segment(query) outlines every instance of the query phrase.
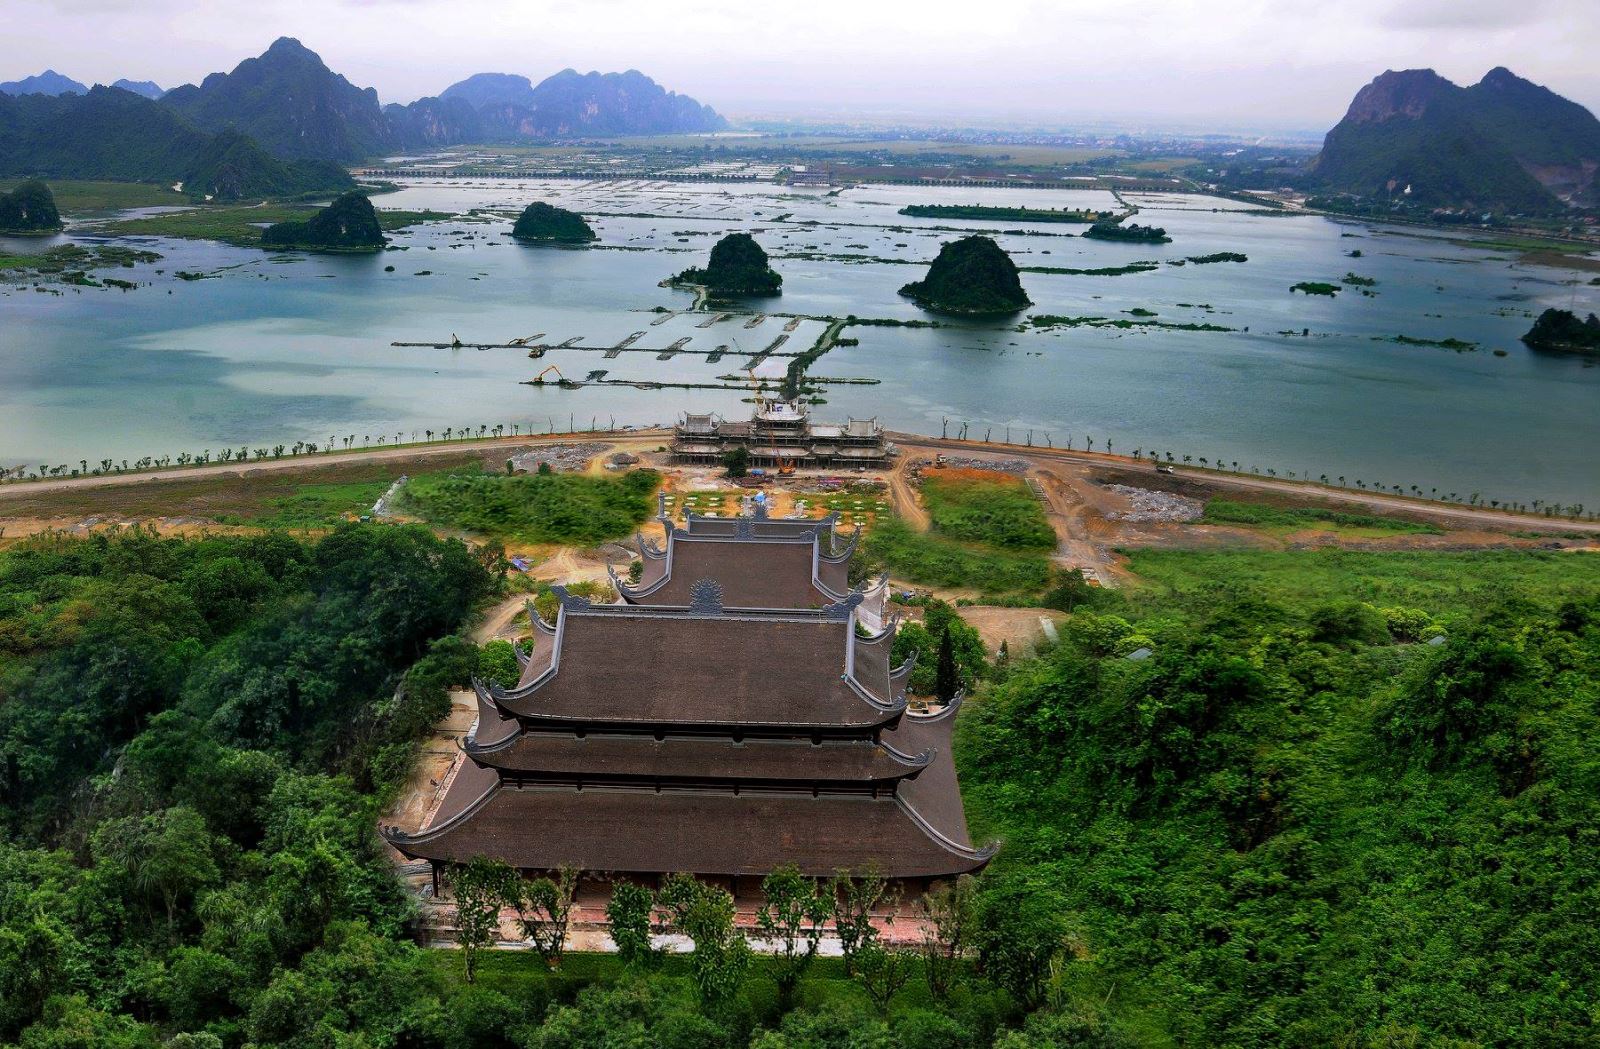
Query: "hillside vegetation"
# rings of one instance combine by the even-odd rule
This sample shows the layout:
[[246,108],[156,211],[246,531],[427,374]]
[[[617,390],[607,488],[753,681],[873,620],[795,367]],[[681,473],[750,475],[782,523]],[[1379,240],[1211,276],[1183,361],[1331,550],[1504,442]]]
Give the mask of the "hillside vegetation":
[[675,282],[703,286],[715,294],[728,295],[770,296],[781,294],[782,278],[770,265],[766,252],[748,233],[730,233],[713,246],[707,266],[685,269],[674,278]]
[[[1390,1045],[1577,1045],[1593,1038],[1600,973],[1600,931],[1591,920],[1600,868],[1600,706],[1600,562],[1568,555],[1132,552],[1130,567],[1150,582],[1125,600],[1072,616],[1055,651],[1008,667],[961,728],[958,755],[974,819],[1008,841],[990,876],[1035,888],[1071,917],[1079,945],[1067,982],[1076,996],[1108,1002],[1114,1026],[1139,1044],[1267,1046]],[[1142,663],[1122,658],[1137,646],[1154,650]]]
[[349,192],[339,196],[305,220],[293,220],[274,223],[261,232],[260,241],[263,246],[323,251],[379,251],[387,241],[375,209],[368,198],[359,192]]
[[526,241],[577,244],[596,240],[596,234],[580,214],[542,202],[534,202],[527,206],[514,224],[511,234],[513,238]]
[[53,196],[45,182],[30,180],[21,183],[9,192],[0,192],[0,234],[21,235],[25,236],[46,234],[61,230],[63,224]]
[[1017,267],[993,239],[977,234],[944,243],[923,280],[905,284],[898,292],[929,312],[976,316],[1012,314],[1032,305],[1019,279]]

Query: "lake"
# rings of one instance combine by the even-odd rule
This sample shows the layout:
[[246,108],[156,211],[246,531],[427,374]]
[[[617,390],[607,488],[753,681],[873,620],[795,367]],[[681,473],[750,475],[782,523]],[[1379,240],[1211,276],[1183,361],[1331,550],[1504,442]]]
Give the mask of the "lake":
[[[813,375],[879,378],[880,385],[832,385],[817,417],[875,416],[893,429],[1034,441],[1163,451],[1269,471],[1525,502],[1539,499],[1600,505],[1600,475],[1591,452],[1600,433],[1600,370],[1591,359],[1533,353],[1517,339],[1546,306],[1600,311],[1600,291],[1583,271],[1520,263],[1516,254],[1457,235],[1295,215],[1268,215],[1210,196],[1128,194],[1141,222],[1167,228],[1172,244],[1126,244],[1079,238],[1083,226],[906,218],[896,212],[912,202],[1116,208],[1109,192],[872,186],[836,192],[765,185],[468,180],[412,183],[376,200],[380,207],[479,212],[394,234],[393,250],[369,257],[290,257],[189,240],[128,239],[163,254],[161,262],[102,274],[150,283],[133,291],[56,286],[60,296],[0,284],[0,465],[92,462],[354,437],[356,443],[502,424],[534,429],[668,423],[685,409],[747,414],[742,391],[533,388],[520,383],[551,363],[573,379],[604,368],[610,378],[713,383],[786,334],[780,353],[806,349],[825,323],[776,315],[929,318],[897,293],[958,229],[989,230],[1020,266],[1089,269],[1155,262],[1151,271],[1109,275],[1023,273],[1033,306],[1019,318],[927,328],[847,327],[859,346],[834,348],[811,368]],[[684,314],[693,297],[657,283],[704,258],[717,238],[732,230],[753,231],[784,278],[784,294],[705,327],[707,314]],[[522,246],[505,237],[516,209],[536,198],[586,212],[601,238],[598,247],[568,249]],[[605,348],[641,331],[637,348],[728,349],[725,358],[554,349],[536,362],[520,350],[393,348],[392,341],[503,342],[519,336]],[[1088,326],[1017,330],[1030,314],[1220,325],[1226,332]],[[1338,282],[1348,271],[1377,282],[1330,298],[1290,292],[1298,281]],[[1392,342],[1394,337],[1475,342],[1473,352]],[[1243,252],[1248,262],[1172,263],[1216,252]],[[757,374],[781,375],[787,358],[769,357]],[[179,281],[177,270],[215,273],[214,279]],[[41,247],[0,240],[0,252]]]

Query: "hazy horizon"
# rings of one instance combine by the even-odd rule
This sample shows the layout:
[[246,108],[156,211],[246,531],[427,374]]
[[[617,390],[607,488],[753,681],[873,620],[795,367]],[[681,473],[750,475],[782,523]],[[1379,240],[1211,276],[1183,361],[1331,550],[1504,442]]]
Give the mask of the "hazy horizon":
[[153,80],[166,89],[230,69],[282,36],[294,36],[357,86],[375,88],[382,102],[411,102],[477,72],[518,72],[536,81],[566,67],[612,71],[634,68],[733,117],[1040,126],[1094,123],[1162,129],[1315,132],[1335,123],[1356,91],[1384,69],[1427,67],[1466,85],[1500,64],[1593,110],[1600,109],[1600,71],[1588,53],[1600,34],[1600,4],[1585,0],[1355,0],[1336,10],[1309,0],[1244,0],[1225,12],[1181,0],[1154,0],[1135,9],[1017,0],[940,10],[900,0],[853,6],[834,0],[766,9],[718,0],[685,0],[671,7],[634,0],[598,0],[505,7],[474,0],[335,0],[315,8],[276,0],[253,3],[150,0],[134,11],[109,0],[13,0],[10,31],[0,43],[0,80],[18,80],[50,68],[84,83]]

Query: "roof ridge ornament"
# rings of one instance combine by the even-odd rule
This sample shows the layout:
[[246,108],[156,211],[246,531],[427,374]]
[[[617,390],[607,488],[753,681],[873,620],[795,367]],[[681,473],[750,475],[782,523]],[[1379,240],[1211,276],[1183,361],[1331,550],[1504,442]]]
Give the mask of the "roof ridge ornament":
[[723,600],[724,591],[722,585],[712,578],[701,578],[693,583],[690,588],[690,611],[695,614],[712,615],[721,615],[724,609]]
[[864,601],[864,595],[858,591],[848,594],[843,600],[825,606],[822,610],[824,618],[833,621],[843,621],[848,620],[854,611]]
[[735,538],[742,540],[754,539],[756,535],[753,518],[741,516],[736,519],[735,532]]
[[572,594],[564,584],[554,584],[549,588],[557,598],[560,606],[563,610],[575,612],[586,611],[592,608],[592,601],[588,598]]

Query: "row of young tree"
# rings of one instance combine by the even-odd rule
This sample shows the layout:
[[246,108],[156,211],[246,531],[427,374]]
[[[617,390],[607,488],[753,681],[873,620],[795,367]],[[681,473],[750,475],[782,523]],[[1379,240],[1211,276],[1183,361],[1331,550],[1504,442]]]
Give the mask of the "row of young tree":
[[[448,441],[492,440],[510,436],[533,436],[537,431],[532,423],[480,424],[411,430],[409,443],[403,430],[394,433],[330,435],[325,442],[300,440],[290,445],[252,446],[248,444],[220,448],[214,453],[212,449],[161,456],[145,456],[136,460],[104,458],[98,460],[78,459],[76,467],[71,463],[21,464],[9,467],[0,466],[0,483],[62,478],[109,476],[148,470],[270,460],[354,450],[432,443],[436,440]],[[598,417],[593,416],[587,431],[577,429],[575,418],[569,419],[568,433],[599,432]],[[556,434],[555,419],[550,418],[545,435]],[[616,432],[614,415],[604,429],[608,432]]]
[[[1183,464],[1203,469],[1298,481],[1435,502],[1449,502],[1469,506],[1575,520],[1595,520],[1600,513],[1582,503],[1566,503],[1541,499],[1511,500],[1484,497],[1478,492],[1441,491],[1437,486],[1423,487],[1413,483],[1404,485],[1381,481],[1321,473],[1314,478],[1311,471],[1279,470],[1217,456],[1211,457],[1164,450],[1148,450],[1141,446],[1133,450],[1131,457],[1136,460],[1148,460],[1152,466]],[[1111,438],[1100,440],[1087,434],[1082,440],[1084,450],[1092,454],[1098,442],[1105,454],[1113,454],[1115,443]],[[1041,431],[1042,445],[1034,445],[1035,430],[1028,429],[1019,445],[1055,449],[1051,432]],[[970,424],[961,423],[954,439],[968,441]],[[991,426],[985,429],[982,443],[992,443],[995,429]],[[1068,435],[1061,448],[1070,451],[1075,449],[1075,438]],[[1014,443],[1011,427],[1005,426],[1004,444]],[[949,439],[950,419],[944,419],[941,437]]]
[[[1077,945],[1061,915],[1034,906],[1027,892],[969,875],[947,880],[907,902],[900,888],[875,870],[843,871],[828,879],[810,878],[788,865],[764,877],[751,931],[765,962],[760,971],[775,985],[780,1012],[793,1008],[798,990],[829,934],[840,948],[845,976],[857,981],[882,1014],[919,970],[934,1001],[947,1001],[962,980],[981,976],[1005,991],[1024,1010],[1050,1005],[1063,967]],[[737,996],[751,972],[756,952],[746,931],[737,926],[735,898],[730,892],[683,872],[666,877],[658,890],[629,880],[612,880],[604,917],[619,959],[629,970],[647,972],[659,968],[672,947],[657,944],[658,937],[677,935],[690,942],[687,963],[702,1004],[714,1012]],[[559,969],[568,944],[581,872],[568,867],[549,877],[526,879],[502,861],[479,857],[449,873],[465,980],[474,982],[482,953],[499,943],[505,910],[513,911],[519,932],[551,969]],[[914,925],[913,937],[894,937],[897,923]]]

